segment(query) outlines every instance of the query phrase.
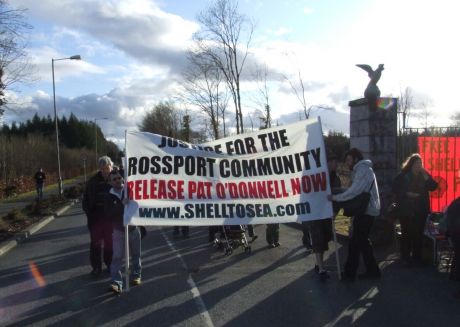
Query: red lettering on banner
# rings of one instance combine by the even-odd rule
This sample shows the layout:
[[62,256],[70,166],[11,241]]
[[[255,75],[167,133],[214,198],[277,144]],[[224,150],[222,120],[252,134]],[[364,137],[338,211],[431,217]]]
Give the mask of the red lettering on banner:
[[307,193],[313,192],[325,191],[327,188],[327,183],[326,172],[321,172],[323,173],[318,173],[314,175],[305,175],[300,178],[291,178],[291,188],[294,195],[302,193]]
[[150,180],[142,180],[130,181],[127,183],[129,198],[133,200],[158,199],[167,199],[169,200],[184,199],[184,180],[171,180],[167,181],[163,180],[152,179]]
[[438,183],[438,189],[430,194],[431,211],[441,211],[460,195],[459,178],[458,173],[460,170],[460,137],[418,137],[419,151],[426,169]]
[[189,181],[188,184],[188,194],[189,194],[188,198],[191,199],[195,198],[198,199],[210,199],[212,198],[211,191],[212,182],[201,182]]

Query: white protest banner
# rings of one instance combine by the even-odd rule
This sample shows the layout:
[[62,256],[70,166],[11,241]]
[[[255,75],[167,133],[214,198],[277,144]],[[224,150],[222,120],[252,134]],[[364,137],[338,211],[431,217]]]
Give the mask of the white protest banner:
[[310,120],[297,123],[224,138],[201,145],[194,145],[163,136],[149,133],[130,131],[126,133],[126,160],[125,173],[127,177],[127,190],[132,203],[127,207],[124,224],[145,225],[227,225],[280,223],[297,222],[332,217],[332,204],[326,199],[330,192],[328,171],[320,120]]

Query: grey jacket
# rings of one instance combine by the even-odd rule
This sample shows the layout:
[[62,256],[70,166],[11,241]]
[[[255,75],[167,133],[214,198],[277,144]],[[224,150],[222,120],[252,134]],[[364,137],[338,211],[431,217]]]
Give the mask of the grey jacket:
[[[377,180],[372,168],[372,162],[369,160],[362,160],[357,162],[353,168],[351,175],[352,184],[347,190],[342,193],[332,195],[332,201],[344,201],[349,200],[353,198],[363,192],[368,192],[370,188],[371,197],[367,208],[365,214],[372,216],[378,216],[380,213],[380,202],[378,189]],[[373,180],[374,184],[372,185]]]

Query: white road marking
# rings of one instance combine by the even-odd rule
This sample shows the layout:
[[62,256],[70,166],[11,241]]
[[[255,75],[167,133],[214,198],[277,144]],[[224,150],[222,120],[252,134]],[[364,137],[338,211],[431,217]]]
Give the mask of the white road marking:
[[[190,273],[188,275],[187,282],[190,288],[190,292],[191,292],[199,311],[201,316],[205,323],[205,326],[210,327],[214,327],[212,320],[205,304],[195,283]],[[176,249],[173,244],[172,244],[162,229],[161,231],[162,235],[168,245],[178,258],[180,261],[183,267],[186,271],[189,271],[188,267],[180,254]]]

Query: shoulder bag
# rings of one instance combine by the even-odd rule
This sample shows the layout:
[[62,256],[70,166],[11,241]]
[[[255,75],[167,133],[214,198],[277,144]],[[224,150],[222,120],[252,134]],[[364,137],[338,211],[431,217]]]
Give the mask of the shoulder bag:
[[349,200],[339,202],[339,207],[343,209],[343,214],[349,217],[356,216],[364,214],[369,204],[370,199],[371,195],[370,192],[373,186],[374,180],[367,192],[363,192],[353,198]]

